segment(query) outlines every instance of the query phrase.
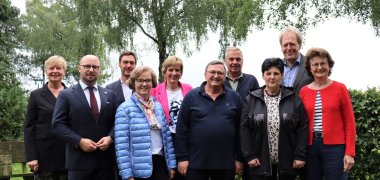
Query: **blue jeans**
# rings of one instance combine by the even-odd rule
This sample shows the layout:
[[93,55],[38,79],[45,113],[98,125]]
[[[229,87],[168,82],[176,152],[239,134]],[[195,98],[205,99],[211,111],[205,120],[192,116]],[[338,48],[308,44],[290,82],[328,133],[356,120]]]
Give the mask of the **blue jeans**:
[[310,180],[323,180],[324,177],[327,180],[348,180],[348,174],[343,171],[344,162],[343,162],[345,151],[345,145],[327,145],[323,144],[323,137],[313,137],[313,141],[312,145],[308,146],[307,153],[306,165],[307,179]]

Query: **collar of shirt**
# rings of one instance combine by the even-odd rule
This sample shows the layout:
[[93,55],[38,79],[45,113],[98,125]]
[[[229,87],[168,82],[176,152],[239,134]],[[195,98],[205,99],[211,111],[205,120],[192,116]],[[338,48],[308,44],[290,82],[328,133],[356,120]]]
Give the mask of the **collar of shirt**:
[[231,79],[228,72],[227,71],[226,78],[231,81],[236,81],[240,79],[242,76],[243,78],[243,73],[241,73],[237,79],[233,80]]
[[[89,86],[86,84],[81,80],[79,82],[79,83],[82,89],[84,90]],[[96,89],[97,91],[98,87],[97,83],[96,82],[94,86],[93,85],[94,89]]]
[[296,66],[300,65],[301,57],[300,53],[299,56],[297,58],[295,63],[290,67],[289,67],[287,62],[286,59],[284,63],[286,68],[292,68]]

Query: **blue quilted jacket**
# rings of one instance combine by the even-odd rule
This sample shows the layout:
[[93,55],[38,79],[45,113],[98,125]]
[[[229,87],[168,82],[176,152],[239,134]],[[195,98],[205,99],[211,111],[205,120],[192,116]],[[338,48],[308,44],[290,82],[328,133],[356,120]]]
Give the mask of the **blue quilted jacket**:
[[[121,104],[117,109],[115,125],[115,144],[117,160],[119,172],[123,179],[127,179],[132,177],[143,178],[151,177],[153,169],[151,146],[150,127],[145,114],[140,106],[141,104],[133,94],[130,99]],[[166,122],[163,109],[160,103],[154,98],[154,110],[156,115],[162,126],[161,131],[164,149],[164,155],[166,160],[167,168],[172,169],[176,168],[176,163],[173,145],[170,132]]]

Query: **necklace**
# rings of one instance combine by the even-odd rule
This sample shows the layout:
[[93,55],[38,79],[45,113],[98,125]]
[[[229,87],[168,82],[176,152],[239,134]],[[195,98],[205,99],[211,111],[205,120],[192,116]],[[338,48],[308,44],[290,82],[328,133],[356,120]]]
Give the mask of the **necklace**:
[[277,93],[273,94],[269,93],[266,89],[264,89],[265,93],[269,96],[271,97],[275,97],[279,95],[281,91],[279,90]]

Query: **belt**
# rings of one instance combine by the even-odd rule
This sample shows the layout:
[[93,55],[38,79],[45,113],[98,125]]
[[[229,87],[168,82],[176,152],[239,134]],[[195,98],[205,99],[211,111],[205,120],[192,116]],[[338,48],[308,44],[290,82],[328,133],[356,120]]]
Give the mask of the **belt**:
[[321,132],[313,132],[313,137],[316,138],[323,138],[323,133]]

